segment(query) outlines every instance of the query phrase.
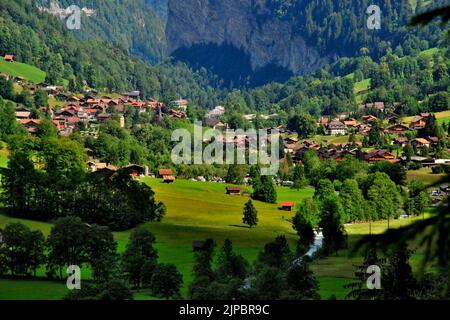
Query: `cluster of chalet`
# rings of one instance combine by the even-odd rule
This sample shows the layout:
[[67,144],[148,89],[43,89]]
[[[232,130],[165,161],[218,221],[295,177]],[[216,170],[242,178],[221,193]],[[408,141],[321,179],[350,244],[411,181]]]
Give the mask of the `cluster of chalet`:
[[[320,117],[317,123],[318,126],[322,126],[326,128],[328,135],[333,136],[346,135],[351,132],[361,134],[365,134],[369,132],[373,123],[378,120],[375,116],[368,114],[362,116],[360,121],[350,117],[350,113],[345,112],[336,117],[324,116]],[[384,112],[384,102],[376,102],[363,105],[359,106],[358,110],[364,110],[374,108],[381,111],[382,109]],[[388,119],[391,121],[396,121],[398,118],[398,116],[392,113],[386,115],[386,119]]]
[[[350,132],[358,134],[367,134],[371,129],[373,123],[379,119],[377,117],[370,114],[364,114],[359,121],[351,117],[349,112],[345,112],[336,117],[326,116],[321,116],[316,124],[325,128],[328,135],[333,136],[346,135],[350,133]],[[395,113],[389,112],[385,108],[385,104],[381,101],[358,106],[358,111],[363,112],[366,110],[376,110],[380,112],[385,112],[385,119],[393,124],[397,122],[399,117]]]
[[148,166],[135,164],[130,164],[121,168],[108,163],[101,162],[97,160],[89,160],[87,163],[88,170],[94,173],[116,173],[119,169],[123,170],[128,173],[134,178],[145,177],[149,176],[149,170]]
[[[320,144],[313,141],[300,141],[295,136],[291,136],[284,139],[285,153],[290,153],[295,161],[300,161],[303,157],[304,153],[311,150],[315,151],[321,159],[333,159],[337,161],[341,161],[347,156],[353,156],[364,160],[370,164],[380,161],[388,161],[392,163],[397,163],[403,160],[397,158],[394,154],[386,150],[375,150],[368,152],[361,152],[362,142],[348,143],[337,143],[326,145]],[[392,144],[397,145],[403,148],[410,143],[418,150],[427,147],[437,146],[439,142],[439,137],[419,137],[409,141],[406,135],[406,131],[419,130],[424,129],[426,125],[430,113],[423,113],[417,116],[409,123],[399,123],[399,116],[391,112],[387,112],[384,118],[389,124],[386,128],[380,128],[382,133],[394,136]],[[350,131],[357,134],[366,135],[370,132],[373,123],[379,119],[375,116],[371,115],[363,115],[359,121],[350,117],[348,114],[344,113],[339,116],[334,118],[326,117],[321,117],[318,121],[317,125],[327,127],[329,135],[347,135]],[[363,109],[370,108],[376,108],[377,110],[384,111],[384,103],[372,103],[370,104],[359,106]]]
[[326,128],[327,134],[331,136],[347,135],[351,132],[355,133],[364,134],[370,131],[373,122],[377,120],[377,117],[370,115],[363,115],[360,122],[353,118],[350,118],[348,114],[344,113],[338,117],[332,118],[324,116],[320,118],[317,124]]
[[313,141],[309,141],[305,140],[300,143],[292,143],[297,139],[292,137],[284,139],[285,147],[285,152],[292,154],[292,157],[294,161],[300,162],[306,152],[313,151],[323,160],[329,159],[333,159],[337,161],[342,161],[347,156],[351,156],[361,158],[369,163],[374,163],[380,161],[388,161],[392,163],[397,163],[400,159],[396,159],[395,155],[385,150],[375,150],[371,152],[360,153],[361,142],[351,143],[334,143],[326,146]]
[[[163,103],[153,99],[142,101],[140,98],[140,92],[136,91],[125,93],[119,97],[99,96],[93,91],[82,97],[71,95],[64,93],[62,87],[54,86],[49,86],[45,84],[36,85],[26,83],[25,86],[28,86],[33,95],[37,87],[47,92],[51,98],[52,96],[64,106],[58,109],[46,106],[39,109],[49,115],[57,127],[60,135],[66,136],[71,134],[76,127],[81,124],[87,126],[92,123],[98,124],[106,121],[118,116],[122,127],[126,126],[124,115],[127,108],[133,108],[142,113],[149,112],[151,109],[156,111],[160,120],[164,116],[181,119],[186,118],[186,113],[183,109],[178,109],[179,104],[175,104],[170,108],[166,108]],[[25,125],[30,133],[34,133],[40,120],[30,118],[30,111],[24,109],[19,107],[16,111],[16,119]]]

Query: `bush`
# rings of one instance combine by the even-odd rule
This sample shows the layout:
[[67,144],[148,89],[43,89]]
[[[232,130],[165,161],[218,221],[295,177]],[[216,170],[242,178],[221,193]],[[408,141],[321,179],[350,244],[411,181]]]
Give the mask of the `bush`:
[[420,163],[418,163],[412,162],[408,164],[408,169],[411,170],[418,170],[422,168],[424,166]]
[[66,300],[132,300],[132,294],[128,287],[120,280],[112,280],[102,285],[98,286],[92,283],[84,283],[80,290],[74,290],[69,292],[63,299]]
[[432,173],[435,174],[439,174],[444,173],[445,169],[445,166],[441,165],[433,167],[432,168]]

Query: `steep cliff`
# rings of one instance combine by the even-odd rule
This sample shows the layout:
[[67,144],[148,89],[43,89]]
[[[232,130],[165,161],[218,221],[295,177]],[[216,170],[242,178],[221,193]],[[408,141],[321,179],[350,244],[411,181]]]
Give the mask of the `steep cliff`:
[[[293,74],[300,74],[311,71],[327,62],[330,58],[320,54],[314,46],[308,45],[302,36],[289,20],[281,19],[274,11],[269,0],[169,0],[168,7],[168,21],[166,31],[166,36],[169,52],[175,57],[200,67],[204,66],[210,68],[225,80],[242,82],[243,79],[233,79],[234,74],[229,70],[239,66],[235,73],[246,76],[246,81],[253,83],[255,73],[264,74],[267,78],[265,82],[280,78],[286,78]],[[228,65],[219,66],[218,62],[227,62]],[[199,61],[199,57],[203,57],[203,61]]]

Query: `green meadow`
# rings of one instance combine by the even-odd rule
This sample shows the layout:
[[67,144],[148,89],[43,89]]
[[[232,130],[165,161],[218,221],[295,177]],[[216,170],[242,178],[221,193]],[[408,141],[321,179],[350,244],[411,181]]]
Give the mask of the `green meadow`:
[[[439,124],[442,125],[444,122],[449,123],[450,123],[450,110],[446,110],[448,111],[437,112],[436,111],[435,116]],[[409,116],[411,117],[406,117],[402,119],[402,122],[406,123],[410,123],[415,117],[416,116]]]
[[35,84],[40,83],[45,81],[46,73],[38,68],[24,63],[16,62],[11,63],[7,62],[0,58],[0,73],[5,73],[15,77],[18,76],[22,76],[26,80],[35,83]]
[[440,183],[448,182],[448,175],[444,173],[440,174],[434,174],[430,168],[425,167],[418,170],[412,170],[408,171],[407,175],[408,181],[417,180],[423,182],[426,186],[431,187],[438,187]]
[[[244,204],[250,198],[245,193],[241,196],[230,196],[225,194],[225,184],[179,180],[170,185],[165,184],[159,179],[144,179],[144,182],[151,186],[156,193],[158,199],[166,204],[168,211],[162,222],[155,222],[147,223],[141,226],[153,232],[158,240],[156,245],[159,255],[159,262],[174,263],[183,275],[184,285],[182,292],[185,296],[190,281],[194,258],[192,250],[192,241],[213,238],[219,247],[226,238],[232,239],[235,250],[244,256],[250,261],[254,261],[258,253],[266,243],[273,240],[277,235],[286,234],[293,248],[297,237],[289,220],[294,213],[280,211],[277,204],[267,204],[260,202],[254,202],[258,211],[259,223],[258,227],[250,229],[242,223],[242,215]],[[314,192],[313,188],[306,188],[298,191],[287,188],[278,188],[278,202],[289,200],[298,203],[305,198],[312,197]],[[11,222],[21,222],[33,229],[41,230],[45,235],[49,235],[52,225],[48,223],[19,219],[0,215],[0,228]],[[130,232],[114,232],[121,253],[125,248]],[[55,284],[44,281],[37,281],[34,289],[39,291],[44,282],[43,290]],[[9,281],[0,283],[4,296],[8,296]],[[145,292],[138,292],[135,298],[150,298]],[[90,274],[89,270],[82,270],[83,278],[89,278]],[[39,277],[45,275],[45,271],[43,267],[38,273]],[[28,292],[24,291],[24,297],[28,298]],[[13,285],[10,290],[15,290]]]

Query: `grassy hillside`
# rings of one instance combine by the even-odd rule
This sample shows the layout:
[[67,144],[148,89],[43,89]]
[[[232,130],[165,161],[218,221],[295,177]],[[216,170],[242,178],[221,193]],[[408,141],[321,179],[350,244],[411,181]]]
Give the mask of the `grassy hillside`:
[[[249,196],[229,196],[225,194],[225,184],[195,182],[180,180],[171,185],[163,184],[160,179],[144,179],[145,183],[149,184],[156,193],[157,199],[162,201],[166,204],[168,211],[166,216],[161,223],[148,223],[142,226],[155,234],[158,242],[156,246],[160,257],[160,262],[175,263],[183,275],[185,285],[181,293],[186,294],[188,286],[191,280],[191,274],[194,261],[194,256],[192,252],[192,241],[213,238],[220,246],[224,239],[228,238],[232,240],[236,251],[244,255],[248,260],[253,261],[265,243],[272,241],[278,234],[286,234],[293,248],[297,237],[288,220],[295,213],[287,213],[279,210],[277,205],[255,202],[259,218],[259,223],[258,227],[251,229],[242,224],[242,214],[244,205]],[[314,190],[309,188],[297,191],[286,188],[278,188],[279,201],[288,200],[298,202],[307,197],[312,197]],[[51,224],[47,223],[17,219],[0,215],[0,228],[11,222],[21,222],[33,229],[41,230],[46,236],[50,232]],[[123,252],[131,231],[114,233],[119,246],[119,251]],[[45,281],[43,287],[40,283],[36,283],[36,290],[46,290],[45,287],[51,285]],[[83,278],[91,276],[89,270],[82,270]],[[2,289],[9,291],[9,287],[0,281]],[[42,276],[46,275],[43,268],[38,273]],[[149,296],[141,293],[136,297],[141,298]],[[5,292],[2,296],[9,296]]]
[[6,62],[2,59],[0,59],[0,73],[4,73],[8,74],[12,76],[20,76],[24,77],[24,79],[33,83],[39,83],[44,82],[46,77],[46,73],[38,68],[24,63],[16,62],[12,63]]
[[357,95],[368,90],[370,88],[371,80],[370,78],[360,81],[355,83],[354,86],[354,93]]
[[448,183],[448,175],[444,173],[440,174],[433,174],[431,168],[422,168],[418,170],[412,170],[408,171],[407,175],[408,181],[417,180],[418,180],[424,183],[429,188],[438,186],[439,184],[447,181]]
[[67,292],[65,284],[57,282],[51,281],[23,280],[14,280],[0,279],[0,300],[61,300]]
[[[444,111],[435,113],[436,119],[437,119],[439,124],[442,125],[443,122],[449,123],[450,121],[450,110],[446,110],[448,111]],[[409,116],[411,117],[406,117],[402,119],[402,122],[406,123],[410,123],[414,118],[416,116]]]

